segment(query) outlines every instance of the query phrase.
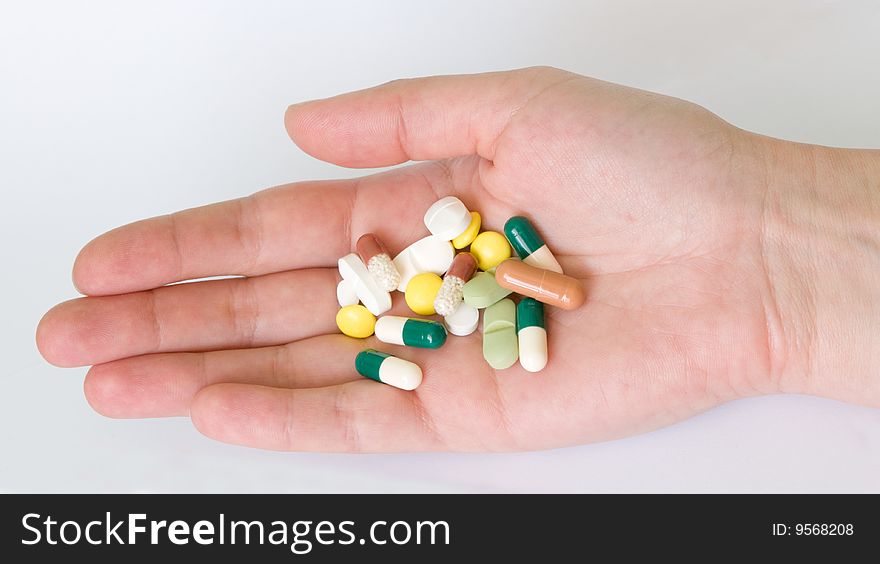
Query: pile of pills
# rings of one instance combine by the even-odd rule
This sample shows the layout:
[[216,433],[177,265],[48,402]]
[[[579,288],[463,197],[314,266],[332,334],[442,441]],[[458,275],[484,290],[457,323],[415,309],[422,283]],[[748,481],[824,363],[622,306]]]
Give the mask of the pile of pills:
[[[564,274],[560,265],[527,218],[520,216],[512,217],[504,224],[504,234],[492,231],[481,231],[481,215],[470,211],[457,197],[449,196],[434,203],[425,214],[424,223],[431,234],[413,243],[392,258],[384,244],[372,233],[365,234],[356,242],[356,252],[339,259],[338,268],[342,279],[337,286],[337,298],[341,308],[336,317],[337,326],[347,336],[363,339],[374,334],[379,341],[395,345],[433,349],[443,346],[449,333],[465,337],[476,331],[483,308],[483,356],[491,367],[498,370],[509,368],[517,362],[530,373],[542,370],[548,362],[547,335],[544,320],[544,304],[567,309],[577,308],[584,302],[585,294],[579,281]],[[355,369],[365,377],[406,390],[414,390],[422,381],[422,372],[418,364],[369,348],[356,355]],[[444,321],[383,315],[392,307],[392,291],[403,291],[406,304],[416,314],[422,316],[440,315]],[[522,296],[517,304],[509,297],[513,292]],[[512,248],[518,257],[512,259]]]

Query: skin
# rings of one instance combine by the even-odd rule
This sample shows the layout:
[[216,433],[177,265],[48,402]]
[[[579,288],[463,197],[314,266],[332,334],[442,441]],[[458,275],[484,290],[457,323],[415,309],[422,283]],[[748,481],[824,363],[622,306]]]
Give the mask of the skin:
[[[188,416],[203,434],[222,441],[269,449],[330,451],[511,450],[550,448],[618,438],[665,426],[733,399],[772,393],[809,393],[880,407],[880,351],[875,336],[880,316],[880,159],[877,151],[840,150],[792,143],[751,134],[690,103],[549,68],[532,68],[509,72],[406,80],[288,108],[284,122],[294,143],[314,157],[346,167],[372,167],[426,161],[353,180],[294,183],[244,198],[137,222],[98,236],[79,253],[73,271],[75,286],[87,296],[59,304],[47,313],[36,330],[39,349],[48,361],[59,366],[93,365],[84,382],[86,397],[95,410],[110,417]],[[482,359],[480,334],[451,338],[441,351],[409,349],[343,337],[335,327],[336,258],[351,252],[359,235],[375,232],[394,254],[426,233],[421,217],[431,202],[452,194],[483,215],[484,229],[499,230],[508,217],[523,213],[532,219],[568,274],[581,279],[589,299],[573,312],[548,308],[550,363],[539,375],[515,367],[495,373]],[[422,365],[425,381],[414,393],[360,378],[354,371],[354,355],[369,345]],[[239,278],[167,286],[174,282],[215,275],[244,275]],[[393,314],[406,315],[402,294],[395,293]]]

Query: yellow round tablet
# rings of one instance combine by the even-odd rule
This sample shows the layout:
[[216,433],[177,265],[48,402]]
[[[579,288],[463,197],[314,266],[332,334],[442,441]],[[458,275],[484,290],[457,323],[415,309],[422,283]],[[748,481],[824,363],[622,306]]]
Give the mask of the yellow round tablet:
[[471,216],[471,222],[466,230],[452,240],[453,247],[460,250],[465,248],[472,243],[478,234],[481,226],[481,215],[477,212],[470,212]]
[[491,231],[486,231],[478,235],[471,244],[470,251],[477,259],[479,270],[488,271],[507,259],[511,257],[511,248],[505,236],[497,232]]
[[413,277],[406,286],[405,295],[405,301],[413,312],[420,315],[431,315],[435,313],[434,306],[434,300],[442,284],[442,279],[437,274],[431,273],[422,273]]
[[356,338],[366,338],[373,334],[376,322],[376,317],[363,305],[357,304],[347,306],[340,309],[337,314],[336,319],[337,326],[341,331],[345,335]]

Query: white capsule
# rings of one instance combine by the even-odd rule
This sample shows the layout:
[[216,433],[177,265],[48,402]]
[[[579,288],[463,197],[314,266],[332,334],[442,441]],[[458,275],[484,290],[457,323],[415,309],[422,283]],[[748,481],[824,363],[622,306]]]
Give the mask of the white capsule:
[[344,279],[341,280],[337,286],[337,299],[340,307],[345,307],[358,304],[359,302],[355,289],[352,283]]
[[403,390],[414,390],[420,385],[423,375],[419,366],[409,361],[392,356],[385,359],[380,366],[379,375],[381,381],[387,384]]
[[409,318],[397,316],[386,315],[378,318],[374,331],[377,339],[385,343],[404,346],[403,335],[403,328]]
[[389,293],[381,289],[375,279],[368,271],[366,267],[357,254],[352,253],[339,259],[338,264],[339,271],[342,278],[352,285],[359,300],[372,314],[377,316],[391,309],[391,298]]
[[404,292],[409,281],[418,274],[429,272],[440,275],[446,272],[454,259],[455,252],[451,243],[447,240],[431,235],[412,243],[393,259],[393,263],[400,275],[399,291]]
[[531,326],[522,328],[518,331],[519,361],[522,367],[529,372],[539,372],[546,366],[548,359],[548,355],[547,334],[545,328],[538,326]]
[[479,310],[465,302],[461,302],[452,314],[444,317],[445,324],[449,332],[457,336],[466,336],[472,334],[477,328],[479,324]]
[[434,203],[427,211],[424,217],[424,222],[429,231],[435,236],[449,242],[465,231],[470,225],[472,218],[468,209],[459,199],[453,196],[447,196]]
[[367,378],[387,384],[405,390],[413,390],[419,386],[423,376],[420,367],[413,363],[373,349],[368,349],[358,353],[355,359],[355,367],[358,373]]

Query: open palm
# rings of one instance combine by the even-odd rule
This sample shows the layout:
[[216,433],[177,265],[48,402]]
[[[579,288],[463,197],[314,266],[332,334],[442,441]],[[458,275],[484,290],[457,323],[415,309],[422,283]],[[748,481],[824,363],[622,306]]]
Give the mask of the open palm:
[[[732,398],[774,390],[773,354],[767,333],[777,321],[762,258],[760,140],[692,104],[547,68],[501,73],[398,81],[364,91],[290,107],[285,120],[294,142],[315,157],[349,167],[385,166],[410,160],[429,161],[354,180],[297,183],[264,191],[250,197],[142,221],[103,234],[83,249],[74,266],[75,284],[87,297],[62,303],[46,314],[37,332],[39,348],[48,360],[62,366],[94,365],[85,381],[86,396],[97,411],[117,418],[189,415],[202,433],[224,441],[275,449],[369,451],[450,449],[461,450],[508,450],[546,448],[619,437],[668,424]],[[480,334],[450,338],[440,350],[408,349],[344,337],[335,330],[337,259],[351,251],[359,235],[374,231],[394,253],[426,233],[421,217],[432,202],[452,193],[483,216],[484,229],[499,230],[508,216],[530,216],[568,274],[584,281],[588,303],[573,312],[547,308],[550,362],[544,371],[531,375],[517,366],[496,373],[482,359]],[[359,377],[354,370],[354,356],[369,345],[419,363],[425,375],[417,391],[406,392]],[[245,277],[169,285],[179,281],[219,274]],[[392,315],[408,313],[401,294],[395,294]]]

